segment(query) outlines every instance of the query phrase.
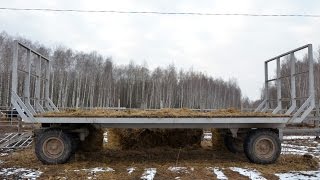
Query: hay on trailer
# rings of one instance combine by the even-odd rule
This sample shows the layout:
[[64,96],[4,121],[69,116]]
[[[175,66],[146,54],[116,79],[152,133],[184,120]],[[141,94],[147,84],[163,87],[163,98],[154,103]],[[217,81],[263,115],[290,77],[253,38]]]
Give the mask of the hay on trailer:
[[108,143],[107,148],[116,149],[137,149],[146,148],[163,147],[180,148],[193,146],[200,147],[201,140],[203,129],[108,129]]
[[285,115],[274,114],[261,112],[242,112],[239,110],[233,108],[217,110],[207,111],[193,110],[184,108],[180,109],[168,109],[170,108],[165,109],[141,110],[142,109],[116,110],[100,109],[95,109],[88,110],[76,109],[69,109],[64,111],[56,112],[47,112],[36,116],[41,117],[116,117],[121,118],[119,117],[127,118],[131,117],[132,118],[137,117],[160,118],[181,118],[206,117],[281,117]]

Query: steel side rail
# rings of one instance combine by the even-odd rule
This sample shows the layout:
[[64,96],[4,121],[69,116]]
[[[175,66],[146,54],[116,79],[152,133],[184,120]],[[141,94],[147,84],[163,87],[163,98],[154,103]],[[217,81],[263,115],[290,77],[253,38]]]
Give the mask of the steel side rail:
[[95,124],[100,125],[104,127],[127,128],[208,128],[212,127],[221,128],[282,128],[289,121],[290,117],[244,117],[232,118],[228,117],[224,118],[115,118],[93,117],[35,117],[36,121],[40,123],[58,123],[81,124]]

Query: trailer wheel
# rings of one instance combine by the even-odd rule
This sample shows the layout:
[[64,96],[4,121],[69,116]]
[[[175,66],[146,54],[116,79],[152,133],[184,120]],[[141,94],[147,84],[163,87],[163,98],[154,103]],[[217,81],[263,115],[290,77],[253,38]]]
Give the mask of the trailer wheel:
[[269,164],[273,163],[277,160],[280,155],[281,151],[281,145],[280,140],[278,136],[275,132],[268,130],[256,129],[258,130],[254,130],[248,134],[245,140],[244,145],[244,151],[247,157],[251,162],[261,164]]
[[235,153],[243,153],[243,141],[239,139],[233,138],[233,137],[229,135],[225,135],[224,139],[224,143],[226,147],[230,152]]
[[44,164],[61,164],[67,162],[70,158],[72,154],[73,149],[72,146],[72,138],[67,134],[60,130],[49,130],[41,133],[36,142],[35,147],[35,152],[38,159]]

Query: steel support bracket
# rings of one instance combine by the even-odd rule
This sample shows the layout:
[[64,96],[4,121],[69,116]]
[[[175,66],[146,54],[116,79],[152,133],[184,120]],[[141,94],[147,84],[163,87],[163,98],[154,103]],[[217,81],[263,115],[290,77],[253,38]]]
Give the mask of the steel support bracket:
[[233,138],[237,138],[237,134],[239,129],[237,128],[230,128],[230,130],[232,134],[232,136]]
[[282,128],[280,129],[279,127],[278,132],[280,133],[278,133],[280,141],[282,142],[283,140],[283,129]]

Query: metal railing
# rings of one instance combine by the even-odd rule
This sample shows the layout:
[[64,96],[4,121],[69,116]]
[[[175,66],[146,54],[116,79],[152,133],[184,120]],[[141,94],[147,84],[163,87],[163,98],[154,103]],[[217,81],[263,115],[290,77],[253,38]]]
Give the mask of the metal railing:
[[[46,111],[59,111],[58,109],[50,99],[49,96],[49,88],[50,66],[50,60],[46,57],[37,52],[31,48],[15,40],[14,45],[14,51],[12,63],[12,82],[11,99],[11,103],[25,122],[35,122],[34,114],[38,113],[42,113]],[[24,54],[22,53],[26,51],[26,58],[22,58]],[[23,84],[23,88],[19,87],[18,88],[18,84]],[[31,96],[32,93],[35,96]],[[31,94],[31,89],[33,91]],[[30,101],[33,100],[33,103]]]
[[12,129],[13,128],[17,130],[19,132],[21,132],[22,124],[22,120],[18,113],[17,112],[13,107],[1,107],[0,112],[0,128],[4,128],[3,130],[8,128]]
[[[280,55],[265,61],[265,86],[264,99],[260,105],[256,108],[255,112],[265,112],[271,109],[269,105],[272,100],[269,96],[269,83],[274,81],[276,82],[277,98],[276,100],[277,104],[276,108],[270,110],[274,114],[285,111],[284,115],[288,115],[292,116],[289,123],[300,123],[314,110],[315,106],[315,97],[314,78],[313,63],[314,65],[313,55],[312,44],[308,44]],[[296,97],[296,76],[308,73],[308,89],[309,87],[308,97]],[[296,64],[295,53],[305,49],[307,49],[307,56],[308,70],[299,72],[296,72]],[[281,65],[280,60],[284,57],[289,55],[290,59],[290,75],[281,76]],[[281,85],[281,80],[284,78],[290,78],[290,98],[282,98],[281,95],[282,88]],[[268,68],[268,64],[273,61],[276,61],[276,78],[269,79],[268,75],[269,73]],[[287,101],[291,102],[291,106],[287,109],[282,108],[282,101]],[[297,105],[297,100],[306,98],[303,104],[299,108]]]
[[9,133],[1,134],[0,137],[0,149],[12,149],[25,148],[31,146],[31,144],[33,141],[32,133],[30,132],[25,132],[21,133]]

